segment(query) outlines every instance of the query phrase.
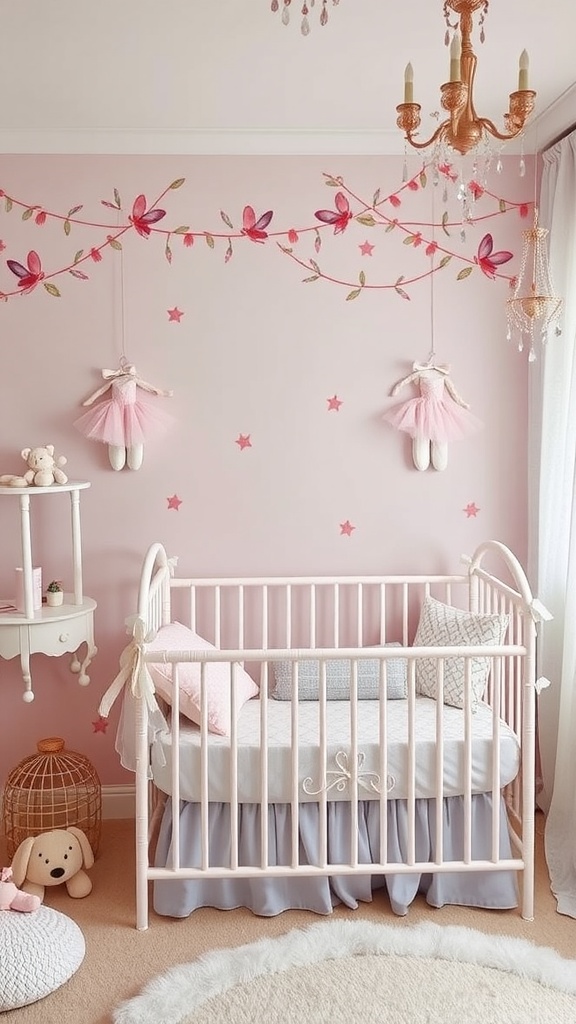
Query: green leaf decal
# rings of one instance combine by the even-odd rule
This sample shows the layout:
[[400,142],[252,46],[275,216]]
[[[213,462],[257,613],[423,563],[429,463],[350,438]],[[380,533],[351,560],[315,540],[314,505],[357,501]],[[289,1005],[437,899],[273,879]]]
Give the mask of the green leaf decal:
[[358,215],[355,219],[356,221],[364,226],[370,227],[375,226],[376,222],[372,214],[368,213],[369,214],[362,214]]
[[326,179],[325,184],[331,187],[341,187],[343,183],[342,177],[335,178],[331,176],[327,176]]
[[66,219],[63,226],[65,234],[68,236],[69,235],[71,230],[71,226],[70,221]]
[[83,280],[87,280],[89,279],[87,274],[80,270],[71,269],[70,274],[76,278]]
[[420,173],[419,178],[420,184],[422,188],[425,188],[427,184],[427,178],[426,174],[424,170],[423,169]]
[[76,263],[79,261],[83,254],[83,250],[82,249],[77,251],[74,257],[74,263]]
[[505,200],[501,199],[499,201],[499,209],[501,213],[505,213],[507,209],[507,206]]
[[410,301],[410,297],[405,291],[405,290],[401,288],[396,286],[395,291],[405,300]]
[[379,204],[380,200],[380,188],[378,188],[374,194],[373,196],[372,205],[375,207]]
[[174,229],[173,233],[180,234],[184,234],[189,233],[190,229],[189,226],[187,226],[182,225]]
[[70,209],[68,213],[68,218],[70,218],[71,217],[82,209],[82,204],[80,204]]
[[22,220],[25,221],[29,219],[32,216],[33,212],[33,208],[28,208],[23,212],[22,216]]
[[9,213],[12,209],[13,205],[12,201],[9,197],[5,197],[5,212]]
[[452,257],[451,255],[445,255],[441,260],[439,264],[439,268],[443,268],[445,266],[451,261]]
[[397,226],[397,222],[395,221],[390,221],[385,229],[386,233],[391,232]]
[[121,244],[117,239],[113,238],[109,238],[108,241],[109,241],[109,245],[115,250],[122,250],[122,246]]
[[121,201],[120,196],[118,191],[115,187],[113,191],[115,203],[118,209],[121,209]]
[[448,212],[446,211],[445,210],[442,216],[442,228],[446,235],[450,236],[450,232],[448,230],[446,226],[448,221]]
[[364,271],[360,271],[359,276],[359,281],[362,288],[365,284],[366,279]]
[[169,187],[171,189],[177,189],[181,187],[185,182],[186,178],[181,178],[174,181],[173,181]]
[[61,293],[55,285],[49,282],[44,282],[44,287],[49,294],[55,297],[60,297]]
[[350,301],[351,300],[356,299],[361,292],[362,288],[358,288],[353,290],[346,296],[346,301]]
[[468,277],[472,273],[473,267],[470,266],[463,269],[458,273],[457,278],[458,281],[462,280]]
[[415,235],[410,235],[406,237],[405,237],[402,243],[406,245],[410,245],[414,244],[415,239]]
[[212,235],[207,233],[205,235],[205,239],[208,246],[212,249],[214,249],[215,245],[214,239]]
[[321,273],[320,269],[318,265],[314,260],[310,259],[310,265],[315,272],[319,275],[321,275]]
[[303,283],[307,283],[315,281],[319,279],[319,275],[316,274],[302,279]]
[[233,230],[233,225],[230,219],[227,214],[223,211],[221,209],[220,214],[220,215],[222,219],[227,226]]

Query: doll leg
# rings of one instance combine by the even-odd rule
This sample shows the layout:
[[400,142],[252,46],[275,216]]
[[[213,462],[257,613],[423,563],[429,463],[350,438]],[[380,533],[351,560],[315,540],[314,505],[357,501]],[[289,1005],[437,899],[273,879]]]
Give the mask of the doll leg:
[[143,460],[143,444],[136,444],[128,448],[127,453],[127,463],[129,468],[133,470],[137,470],[141,467]]
[[413,460],[415,467],[422,472],[428,468],[430,461],[430,443],[427,438],[416,437],[413,439],[412,446]]
[[126,459],[126,450],[124,446],[116,445],[108,445],[109,460],[111,465],[114,470],[119,471],[124,467]]
[[439,471],[443,470],[447,467],[448,459],[448,446],[447,442],[432,442],[431,446],[432,462],[435,469]]

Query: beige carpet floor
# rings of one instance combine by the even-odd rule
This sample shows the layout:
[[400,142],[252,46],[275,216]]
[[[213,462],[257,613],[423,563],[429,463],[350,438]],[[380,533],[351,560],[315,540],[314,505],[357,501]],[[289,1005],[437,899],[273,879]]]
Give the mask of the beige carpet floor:
[[[244,910],[227,911],[199,910],[186,919],[177,921],[158,917],[151,911],[149,930],[136,932],[134,921],[134,858],[133,821],[106,821],[103,825],[101,848],[95,864],[90,873],[94,884],[93,892],[83,900],[72,900],[62,885],[48,890],[45,903],[73,918],[83,931],[86,942],[86,954],[83,964],[69,982],[46,999],[2,1015],[2,1024],[109,1024],[112,1007],[138,993],[145,983],[175,964],[189,961],[209,950],[241,945],[267,936],[273,937],[323,919],[306,912],[289,911],[274,918],[259,918]],[[333,917],[343,919],[362,919],[404,927],[422,920],[430,920],[437,924],[460,925],[489,933],[526,938],[540,945],[555,948],[563,957],[576,958],[576,920],[558,915],[554,898],[550,892],[542,845],[543,819],[538,820],[538,859],[535,921],[523,922],[519,911],[488,911],[451,907],[432,909],[418,896],[405,919],[393,916],[384,893],[376,893],[373,902],[354,911],[336,907]],[[7,860],[0,839],[0,864]]]

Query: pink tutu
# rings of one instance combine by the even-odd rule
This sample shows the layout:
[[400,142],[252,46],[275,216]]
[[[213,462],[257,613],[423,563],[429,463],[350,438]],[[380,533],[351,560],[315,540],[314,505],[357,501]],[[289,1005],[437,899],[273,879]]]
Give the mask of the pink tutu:
[[134,378],[121,377],[112,381],[109,397],[101,401],[82,415],[74,422],[74,426],[87,438],[115,446],[130,447],[143,444],[151,438],[165,432],[173,423],[173,417],[159,406],[160,398],[139,388]]
[[442,377],[432,379],[421,376],[418,384],[420,391],[419,396],[397,403],[384,413],[382,418],[396,428],[409,434],[412,438],[423,439],[443,443],[460,439],[482,427],[482,423],[466,408],[456,402],[449,393]]

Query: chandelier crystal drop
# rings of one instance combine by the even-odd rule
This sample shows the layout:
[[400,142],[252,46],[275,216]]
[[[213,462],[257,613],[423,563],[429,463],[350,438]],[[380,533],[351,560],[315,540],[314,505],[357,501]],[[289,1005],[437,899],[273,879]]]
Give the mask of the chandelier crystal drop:
[[532,363],[536,358],[535,340],[539,336],[542,343],[546,344],[550,331],[557,336],[561,335],[560,319],[563,305],[562,300],[556,295],[549,266],[546,240],[549,231],[538,226],[538,209],[535,207],[533,228],[523,231],[523,247],[519,274],[513,285],[513,295],[507,302],[508,341],[516,334],[519,352],[524,350],[524,338],[528,339],[529,347],[528,359]]
[[[484,23],[490,0],[444,0],[443,11],[446,24],[445,43],[450,46],[450,80],[441,86],[441,106],[449,115],[425,142],[417,139],[420,120],[421,105],[414,101],[414,75],[411,63],[406,66],[404,80],[404,102],[397,106],[397,125],[405,134],[406,141],[417,150],[435,147],[465,155],[474,150],[488,150],[494,141],[503,143],[520,135],[533,108],[536,93],[528,87],[528,55],[525,50],[520,55],[518,75],[518,89],[510,94],[508,112],[504,116],[504,130],[500,131],[491,119],[477,115],[474,104],[474,83],[477,61],[472,44],[473,15],[479,11],[480,43],[484,42]],[[452,21],[452,15],[456,15],[456,20]]]
[[[300,29],[303,36],[309,35],[311,28],[309,16],[313,8],[317,5],[319,9],[319,15],[318,19],[321,26],[326,26],[329,17],[328,8],[328,0],[308,0],[303,0],[300,10],[301,18]],[[271,0],[270,8],[273,13],[277,13],[281,9],[281,20],[284,26],[290,25],[292,6],[292,0]],[[331,6],[337,6],[341,0],[331,0]]]

